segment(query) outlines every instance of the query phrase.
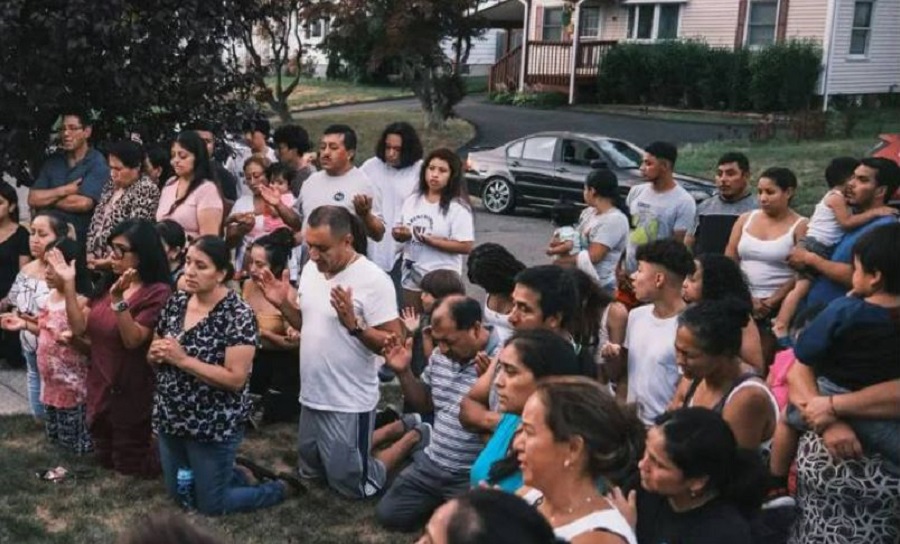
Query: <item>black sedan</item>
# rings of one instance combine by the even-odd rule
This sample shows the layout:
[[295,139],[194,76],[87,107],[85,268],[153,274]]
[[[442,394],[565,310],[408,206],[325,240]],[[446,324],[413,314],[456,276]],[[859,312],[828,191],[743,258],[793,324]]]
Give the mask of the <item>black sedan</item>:
[[[593,134],[562,132],[543,132],[526,136],[493,149],[469,152],[465,176],[470,194],[480,197],[485,208],[490,212],[499,214],[510,213],[517,206],[550,207],[560,199],[583,203],[582,191],[586,177],[593,168],[604,166],[616,172],[624,197],[632,186],[645,182],[639,170],[645,150],[627,141]],[[674,178],[699,202],[715,194],[715,185],[710,181],[677,173]]]

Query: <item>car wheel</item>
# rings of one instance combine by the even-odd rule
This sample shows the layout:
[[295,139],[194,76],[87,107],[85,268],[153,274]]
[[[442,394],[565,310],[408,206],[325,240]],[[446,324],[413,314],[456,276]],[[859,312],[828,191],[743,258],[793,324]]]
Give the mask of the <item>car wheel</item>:
[[515,206],[515,201],[513,188],[509,181],[500,177],[494,177],[487,180],[481,195],[483,205],[489,212],[497,214],[507,214],[511,212]]

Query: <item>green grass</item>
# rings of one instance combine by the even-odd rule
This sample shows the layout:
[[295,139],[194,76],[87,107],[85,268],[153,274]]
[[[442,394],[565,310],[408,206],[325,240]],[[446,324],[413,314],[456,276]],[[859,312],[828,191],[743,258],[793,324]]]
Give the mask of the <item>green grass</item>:
[[[166,495],[161,481],[143,481],[115,474],[97,467],[89,456],[81,458],[57,451],[46,442],[42,432],[28,416],[0,416],[0,526],[0,543],[25,544],[71,544],[113,542],[119,533],[138,524],[142,518],[150,514],[180,511]],[[374,501],[351,501],[343,499],[324,487],[313,486],[305,496],[292,499],[273,508],[251,513],[209,518],[195,514],[187,514],[191,521],[223,537],[223,541],[245,544],[289,542],[311,544],[356,542],[377,544],[410,540],[409,536],[389,533],[374,524]],[[240,449],[240,454],[249,456],[261,464],[279,470],[290,470],[296,463],[296,427],[284,424],[265,427],[260,431],[248,433]],[[44,482],[35,476],[35,472],[60,465],[78,473],[77,479],[60,483]]]
[[[412,92],[399,86],[360,85],[345,81],[310,78],[303,78],[290,96],[288,103],[294,111],[332,106],[337,105],[397,98],[412,96]],[[275,81],[274,76],[267,78],[268,85],[274,89]],[[284,79],[283,84],[287,84],[290,80]]]
[[377,110],[337,113],[307,113],[296,120],[314,137],[322,133],[325,127],[334,123],[349,124],[358,134],[358,150],[356,163],[360,164],[373,155],[376,143],[386,125],[392,122],[403,121],[411,123],[418,132],[426,152],[439,147],[446,147],[455,150],[474,138],[475,132],[471,124],[461,119],[448,120],[446,129],[441,131],[425,130],[424,125],[424,117],[419,109],[402,109],[400,110]]
[[758,120],[739,114],[729,114],[725,112],[685,111],[638,106],[591,104],[583,104],[571,107],[572,110],[593,113],[604,113],[646,119],[656,119],[668,121],[680,121],[740,125],[753,125]]

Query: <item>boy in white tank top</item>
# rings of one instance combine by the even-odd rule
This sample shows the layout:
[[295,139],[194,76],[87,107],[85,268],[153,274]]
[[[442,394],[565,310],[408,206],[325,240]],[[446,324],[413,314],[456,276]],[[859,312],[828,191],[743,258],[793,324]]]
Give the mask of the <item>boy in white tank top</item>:
[[[848,206],[845,195],[845,187],[852,177],[860,161],[851,157],[839,157],[832,160],[825,171],[825,178],[830,189],[817,204],[809,221],[806,235],[796,245],[829,260],[834,248],[847,231],[852,231],[879,217],[898,214],[898,210],[887,206],[876,208],[857,214]],[[806,269],[800,272],[794,289],[787,295],[773,323],[773,331],[781,346],[788,347],[791,342],[788,332],[792,320],[800,303],[807,295],[815,278],[815,271]]]

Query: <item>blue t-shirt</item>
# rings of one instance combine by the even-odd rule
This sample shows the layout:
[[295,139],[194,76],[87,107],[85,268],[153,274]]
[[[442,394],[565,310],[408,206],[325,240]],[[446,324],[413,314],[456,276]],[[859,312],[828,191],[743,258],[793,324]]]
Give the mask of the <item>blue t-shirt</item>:
[[[897,219],[893,217],[880,217],[857,229],[847,233],[836,246],[831,257],[830,261],[848,264],[853,263],[852,250],[857,240],[865,233],[879,226],[895,223]],[[849,291],[849,287],[835,282],[820,274],[814,282],[806,298],[804,307],[811,308],[823,306],[835,299],[844,295]]]
[[[95,203],[100,200],[104,187],[110,178],[110,171],[105,158],[99,151],[91,148],[82,160],[70,167],[65,154],[60,152],[49,157],[44,163],[32,188],[44,190],[58,188],[80,178],[81,182],[78,194],[92,199]],[[58,210],[74,227],[78,236],[78,242],[83,245],[86,240],[86,236],[93,211],[82,213],[72,213]]]
[[869,303],[855,296],[845,296],[834,300],[818,315],[814,318],[799,336],[794,349],[794,354],[798,362],[810,366],[818,377],[823,377],[843,388],[854,391],[873,385],[900,378],[900,309],[891,309]]
[[[485,446],[470,469],[470,482],[472,487],[478,487],[483,482],[487,482],[491,466],[496,462],[506,457],[521,419],[519,415],[508,413],[504,413],[491,438]],[[491,485],[496,485],[506,492],[513,493],[524,485],[521,471],[517,469],[515,473]]]

